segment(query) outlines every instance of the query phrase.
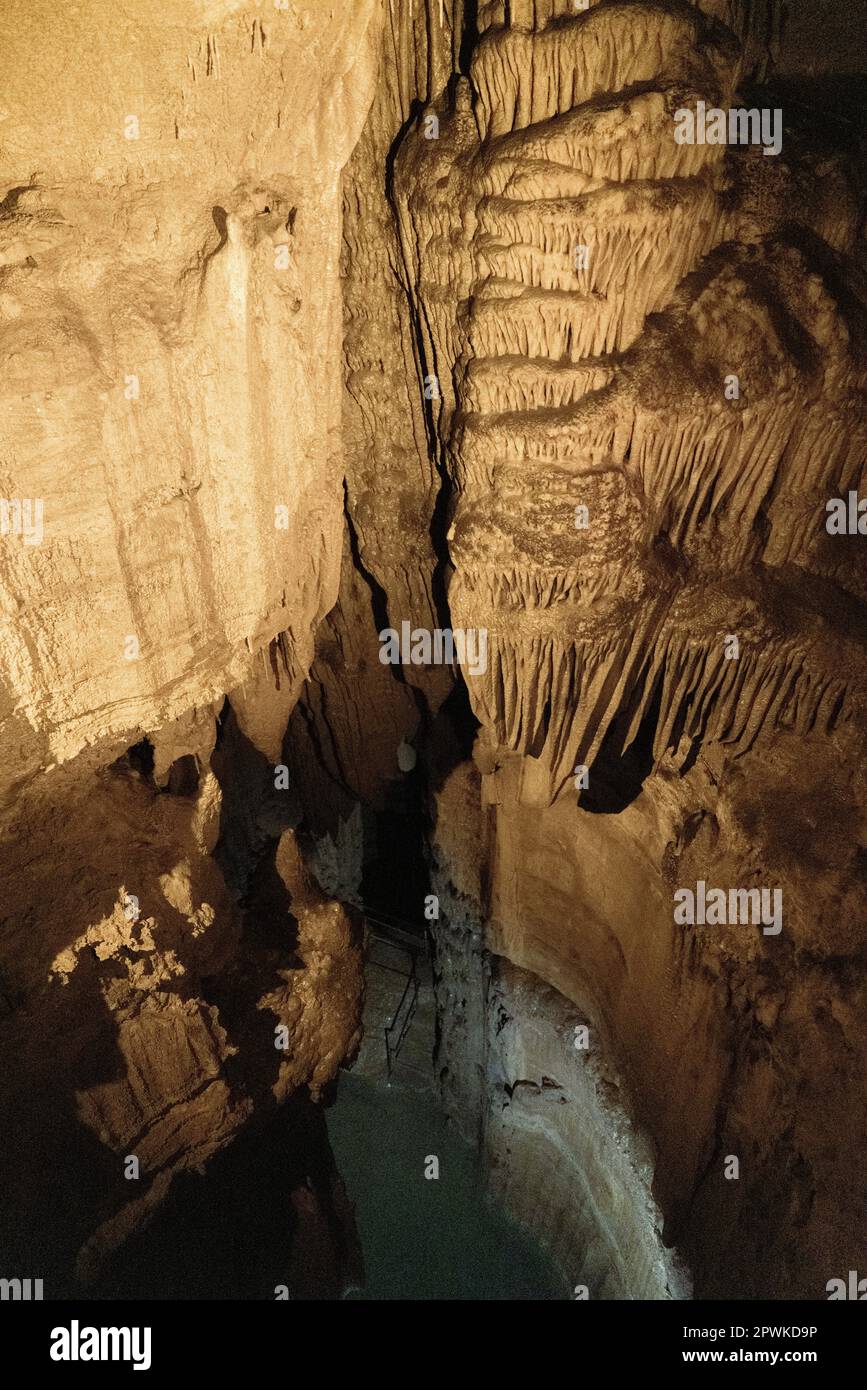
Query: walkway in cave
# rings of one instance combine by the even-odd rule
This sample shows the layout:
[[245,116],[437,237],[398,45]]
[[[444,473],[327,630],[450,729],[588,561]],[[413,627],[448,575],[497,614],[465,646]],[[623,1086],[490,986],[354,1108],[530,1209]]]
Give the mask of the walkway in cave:
[[352,1073],[375,1083],[400,1085],[408,1089],[433,1093],[432,1061],[435,1039],[435,1007],[431,963],[424,936],[414,942],[409,933],[378,922],[367,916],[369,942],[367,951],[363,1042]]

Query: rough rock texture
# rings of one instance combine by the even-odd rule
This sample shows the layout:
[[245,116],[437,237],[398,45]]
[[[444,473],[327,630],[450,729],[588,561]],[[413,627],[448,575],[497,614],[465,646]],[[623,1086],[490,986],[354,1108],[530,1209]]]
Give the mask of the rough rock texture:
[[[374,0],[330,8],[300,0],[284,12],[241,0],[79,6],[75,11],[16,0],[4,10],[0,225],[4,495],[44,499],[44,539],[39,546],[2,547],[3,760],[24,772],[67,758],[104,735],[159,727],[197,702],[221,695],[245,677],[251,654],[285,631],[303,666],[311,633],[337,596],[342,508],[339,244],[339,178],[372,99],[378,8]],[[127,638],[137,638],[139,655],[130,659]]]
[[[622,1079],[626,1107],[653,1141],[666,1240],[687,1252],[700,1295],[820,1297],[835,1268],[857,1259],[865,1207],[864,1184],[849,1185],[866,1105],[856,1059],[864,1054],[863,819],[857,812],[867,670],[860,539],[827,536],[825,501],[865,484],[865,314],[857,272],[858,210],[851,145],[835,154],[790,118],[783,157],[774,167],[758,150],[673,143],[674,108],[738,104],[739,52],[729,32],[684,6],[606,3],[555,23],[513,6],[510,25],[488,28],[450,102],[439,103],[440,140],[410,135],[398,156],[399,218],[429,360],[444,386],[437,425],[453,482],[450,607],[456,626],[487,628],[493,654],[486,675],[466,678],[480,733],[481,800],[494,808],[486,856],[485,947],[534,972],[585,1011]],[[781,887],[786,925],[778,940],[745,925],[692,930],[672,924],[672,892],[701,878],[712,884]],[[563,1248],[561,1210],[540,1219],[531,1205],[535,1181],[506,1178],[515,1206]],[[586,1179],[592,1171],[570,1135],[567,1104],[553,1128]],[[640,1292],[640,1263],[623,1241],[618,1275]],[[500,1136],[492,1142],[499,1165],[522,1164]],[[591,769],[577,809],[571,774],[583,764]],[[740,1155],[740,1181],[725,1181],[723,1159]],[[576,532],[570,513],[585,504],[590,525]],[[784,794],[797,798],[783,825],[777,815]],[[738,636],[740,655],[726,657],[725,634]],[[733,372],[741,391],[730,401],[722,388]],[[587,247],[588,266],[576,271],[575,246]],[[617,1276],[598,1271],[599,1290]]]
[[[410,728],[428,776],[440,1025],[438,1071],[445,1102],[466,1132],[483,1139],[496,1190],[553,1250],[569,1278],[604,1296],[824,1297],[826,1280],[857,1261],[867,1193],[851,1176],[864,1121],[864,826],[859,807],[867,667],[861,538],[827,534],[825,502],[865,485],[864,162],[852,109],[827,75],[855,68],[852,27],[842,11],[758,5],[599,2],[584,13],[548,0],[479,5],[475,25],[461,5],[391,6],[383,85],[347,177],[347,327],[348,505],[370,594],[343,595],[334,625],[424,623],[428,573],[416,574],[419,505],[437,557],[432,594],[440,621],[489,631],[489,668],[443,702],[440,670],[397,667],[395,683],[418,691]],[[328,746],[326,782],[305,753],[307,788],[347,786],[368,805],[380,765],[351,734],[380,680],[372,641],[350,672],[311,688],[303,746]],[[674,112],[697,103],[783,108],[783,151],[675,143]],[[766,937],[757,924],[691,927],[673,922],[673,893],[697,883],[782,889],[783,932]],[[364,331],[385,304],[394,305],[404,363],[414,359],[429,443],[421,456],[416,408],[406,406],[394,340]],[[373,201],[365,169],[370,149],[389,150],[386,186],[401,236],[395,258],[384,195]],[[576,1078],[564,1020],[587,1019],[594,1062]],[[573,1117],[581,1111],[596,1142],[582,1143]],[[740,1179],[725,1180],[726,1156],[740,1158]],[[552,1181],[543,1199],[532,1152]],[[622,1170],[605,1157],[623,1135]],[[572,786],[581,765],[589,767],[589,787]]]
[[[847,283],[845,255],[856,248],[857,200],[845,181],[845,160],[825,161],[795,224],[787,221],[801,164],[795,154],[768,179],[761,150],[674,143],[673,111],[700,100],[729,109],[737,93],[737,49],[729,34],[684,5],[600,4],[586,14],[536,28],[489,29],[474,52],[470,84],[459,84],[436,142],[419,132],[400,148],[398,182],[403,243],[423,305],[426,357],[443,386],[437,429],[445,441],[456,494],[449,535],[456,572],[448,597],[456,626],[487,628],[493,652],[486,675],[467,681],[474,712],[499,746],[534,756],[532,795],[544,803],[563,788],[576,765],[592,763],[615,717],[623,718],[626,747],[661,689],[654,753],[659,756],[676,735],[720,740],[738,752],[770,721],[803,733],[850,718],[863,707],[864,624],[840,590],[859,592],[854,546],[842,555],[818,537],[826,498],[858,486],[864,462],[865,317]],[[737,633],[745,650],[740,660],[725,662],[723,633]],[[581,504],[589,523],[577,533],[573,517]],[[724,396],[729,376],[739,379],[738,398]],[[576,270],[575,248],[585,248],[589,266]]]
[[[340,178],[372,101],[382,12],[377,0],[265,6],[255,0],[167,0],[65,7],[11,0],[0,18],[0,430],[0,494],[41,511],[43,535],[31,545],[4,513],[0,552],[0,1045],[7,1060],[0,1089],[3,1134],[2,1235],[3,1273],[39,1269],[49,1296],[95,1273],[103,1256],[153,1213],[176,1172],[203,1164],[253,1116],[300,1088],[316,1096],[359,1042],[361,943],[356,922],[311,886],[291,844],[292,798],[273,781],[287,720],[313,654],[313,633],[337,596],[343,523]],[[287,1050],[274,1049],[276,1024],[287,1025]],[[125,1155],[139,1159],[139,1179],[124,1176]]]
[[550,1250],[559,1265],[570,1271],[580,1288],[602,1298],[651,1299],[690,1297],[690,1279],[676,1257],[663,1245],[661,1216],[649,1190],[656,1160],[647,1138],[630,1123],[622,1104],[617,1080],[609,1071],[598,1046],[580,1047],[586,1020],[556,991],[499,957],[487,991],[489,1103],[485,1132],[485,1152],[489,1163],[492,1189],[507,1207],[521,1212],[528,1225],[547,1232]]
[[[529,972],[515,1003],[507,991],[504,1010],[518,1032],[571,1006],[590,1027],[590,1051],[613,1077],[616,1099],[650,1147],[665,1241],[683,1253],[700,1297],[821,1297],[831,1269],[857,1254],[865,1208],[863,1184],[841,1182],[840,1173],[854,1171],[866,1117],[861,1058],[864,1048],[864,870],[863,775],[851,747],[834,740],[803,742],[783,737],[737,761],[708,750],[685,775],[667,758],[622,811],[582,810],[570,796],[543,810],[519,807],[520,759],[483,778],[458,768],[438,794],[438,865],[434,880],[448,924],[438,931],[443,1026],[440,1056],[445,1097],[466,1129],[482,1126],[497,1178],[537,1231],[547,1229],[567,1275],[579,1282],[586,1237],[565,1248],[562,1223],[574,1200],[553,1211],[536,1210],[536,1183],[519,1184],[508,1177],[515,1147],[499,1090],[519,1081],[541,1089],[546,1075],[573,1101],[571,1039],[560,1029],[559,1044],[500,1071],[498,1025],[491,1018],[489,975],[500,957]],[[783,890],[783,929],[777,938],[743,924],[684,928],[672,921],[672,891],[701,879],[728,887],[770,883]],[[578,1153],[569,1131],[556,1123],[572,1114],[566,1105],[545,1110],[562,1150]],[[622,793],[625,768],[597,763],[590,777]],[[476,844],[490,868],[484,892],[475,865]],[[740,1157],[740,1179],[724,1180],[726,1156]],[[599,1287],[624,1273],[614,1258]],[[577,1186],[591,1168],[584,1160],[571,1179]],[[560,995],[555,1008],[546,984]]]
[[[360,927],[341,905],[323,898],[303,867],[292,832],[261,813],[254,853],[246,816],[240,824],[208,763],[210,755],[229,789],[261,778],[261,766],[244,768],[245,747],[229,710],[217,749],[210,753],[217,727],[210,711],[203,714],[196,750],[175,761],[162,790],[140,764],[138,749],[106,768],[91,753],[45,776],[8,824],[8,836],[21,846],[4,881],[5,916],[1,957],[3,1054],[16,1060],[3,1076],[3,1245],[5,1261],[23,1269],[37,1260],[53,1293],[65,1287],[72,1264],[84,1282],[97,1272],[102,1258],[153,1213],[177,1171],[199,1167],[254,1117],[265,1118],[273,1105],[303,1087],[315,1098],[357,1048],[363,983]],[[130,1181],[124,1159],[138,1158],[138,1179]],[[278,1024],[286,1027],[285,1049],[274,1046]],[[242,863],[248,867],[243,888],[234,875]]]

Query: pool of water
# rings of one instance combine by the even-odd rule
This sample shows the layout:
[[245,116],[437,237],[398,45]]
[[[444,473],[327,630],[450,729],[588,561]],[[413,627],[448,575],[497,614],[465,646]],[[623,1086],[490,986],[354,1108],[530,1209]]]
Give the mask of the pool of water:
[[[544,1255],[484,1196],[474,1153],[449,1127],[432,1097],[346,1073],[341,1075],[336,1103],[327,1112],[328,1130],[337,1165],[355,1211],[365,1267],[365,1288],[349,1291],[345,1297],[372,1300],[555,1300],[569,1297]],[[437,1160],[438,1178],[424,1176],[435,1169],[432,1159]]]

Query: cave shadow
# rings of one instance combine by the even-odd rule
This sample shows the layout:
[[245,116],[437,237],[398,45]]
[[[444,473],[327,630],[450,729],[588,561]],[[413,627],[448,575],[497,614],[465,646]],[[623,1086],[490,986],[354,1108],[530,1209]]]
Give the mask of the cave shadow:
[[636,800],[654,766],[654,742],[661,712],[662,682],[657,680],[653,694],[633,741],[624,749],[623,744],[631,720],[631,711],[628,705],[621,709],[606,731],[596,757],[589,768],[588,787],[580,792],[578,799],[579,809],[594,815],[619,815]]
[[862,72],[853,71],[847,73],[770,75],[761,83],[748,82],[742,85],[743,104],[748,107],[777,105],[783,110],[787,124],[793,126],[801,138],[805,137],[815,144],[818,140],[836,151],[842,150],[857,153],[863,129],[863,113],[867,105],[867,76]]
[[[48,986],[40,996],[38,1009],[15,1010],[0,1022],[0,1051],[16,1065],[5,1068],[0,1107],[0,1129],[4,1135],[0,1163],[0,1270],[3,1278],[43,1279],[45,1299],[69,1298],[81,1295],[74,1273],[76,1258],[93,1231],[131,1198],[130,1185],[123,1176],[123,1156],[104,1143],[78,1115],[77,1093],[127,1078],[127,1066],[117,1042],[117,1022],[106,1004],[96,971],[81,967],[89,977]],[[82,931],[88,922],[75,923]]]
[[274,766],[243,732],[227,698],[219,718],[217,739],[210,764],[222,790],[219,836],[212,855],[241,911],[241,941],[230,968],[201,980],[202,998],[216,1007],[236,1051],[222,1065],[234,1101],[252,1098],[256,1113],[269,1113],[278,1106],[272,1089],[278,1080],[285,1053],[275,1045],[276,1027],[285,1021],[273,1010],[259,1007],[260,999],[271,992],[286,991],[286,972],[305,969],[298,953],[298,921],[292,911],[292,897],[277,869],[276,858],[281,833],[298,825],[300,810],[291,788],[277,789]]
[[[86,783],[61,767],[27,812],[28,834],[18,847],[6,845],[0,887],[4,898],[0,942],[0,1049],[16,1065],[4,1068],[0,1098],[0,1124],[4,1138],[0,1160],[0,1278],[43,1279],[45,1299],[88,1297],[89,1239],[125,1207],[146,1197],[151,1174],[131,1182],[124,1173],[126,1152],[83,1120],[78,1098],[98,1087],[130,1080],[130,1067],[120,1047],[120,1017],[111,996],[134,1003],[125,962],[98,958],[93,947],[79,947],[74,968],[65,975],[54,966],[58,956],[116,909],[120,888],[141,895],[140,918],[155,917],[158,950],[163,926],[174,937],[176,912],[153,881],[175,862],[198,782],[199,762],[192,757],[175,761],[165,789],[154,786],[154,746],[143,736],[113,763],[94,767]],[[270,1088],[283,1056],[274,1046],[274,1015],[255,1006],[267,988],[286,984],[283,972],[294,965],[297,936],[288,893],[275,867],[276,829],[293,819],[286,802],[263,785],[261,763],[250,756],[225,757],[228,711],[224,710],[223,789],[222,858],[239,899],[247,942],[227,979],[196,981],[193,992],[207,1002],[219,996],[235,1066],[224,1068],[233,1098],[268,1098],[266,1118],[277,1110]],[[137,838],[148,883],[137,885],[129,860],[130,836]],[[256,814],[242,816],[237,801],[249,784],[257,786]],[[159,989],[183,1000],[191,988],[183,973]],[[39,932],[34,929],[39,903],[62,905],[47,915]],[[318,1212],[320,1180],[315,1180],[309,1206]],[[77,833],[71,845],[62,839],[71,819]],[[296,1274],[294,1297],[303,1297],[303,1271]],[[180,1204],[189,1186],[176,1177]],[[231,1011],[228,996],[234,983],[238,995]],[[130,1296],[151,1296],[128,1283]],[[140,1136],[123,1141],[132,1154]],[[86,1259],[79,1278],[75,1266],[84,1251]],[[306,1219],[302,1197],[298,1229]],[[176,838],[173,815],[180,816]]]
[[247,898],[261,859],[270,844],[276,844],[284,830],[296,828],[300,820],[301,812],[293,788],[278,789],[275,784],[275,767],[244,733],[227,697],[218,720],[218,734],[211,760],[211,768],[220,786],[222,795],[219,832],[213,856],[231,893],[242,905]]
[[[148,1189],[149,1175],[134,1183],[124,1175],[126,1153],[83,1119],[79,1099],[95,1089],[130,1080],[130,1068],[120,1046],[120,1019],[105,996],[131,990],[124,963],[113,958],[99,960],[95,946],[80,945],[74,964],[61,971],[57,959],[117,908],[120,888],[141,892],[123,855],[132,829],[158,867],[151,813],[160,794],[152,783],[152,747],[145,738],[113,763],[92,768],[86,780],[63,766],[40,789],[31,806],[19,810],[28,833],[17,846],[4,846],[2,949],[4,984],[0,1036],[2,1055],[15,1061],[1,1071],[0,1126],[4,1137],[0,1165],[0,1276],[43,1279],[45,1299],[81,1297],[82,1285],[75,1273],[76,1261],[95,1232],[132,1200],[142,1200]],[[140,917],[150,916],[148,900],[160,891],[149,882],[147,899],[142,893]],[[176,911],[160,897],[158,913],[166,920]],[[127,1141],[128,1152],[135,1153],[136,1137]],[[73,841],[63,838],[73,824]]]
[[[864,304],[853,291],[846,276],[844,259],[816,233],[801,223],[795,221],[784,224],[779,234],[781,241],[802,253],[811,272],[816,271],[824,281],[847,328],[853,348],[860,347],[862,353],[867,345],[867,311]],[[862,212],[862,221],[867,217],[867,213]]]
[[170,1193],[151,1223],[131,1237],[106,1264],[88,1296],[95,1299],[246,1300],[338,1300],[347,1286],[364,1284],[363,1262],[352,1211],[331,1150],[323,1107],[302,1091],[291,1096],[263,1122],[251,1124],[209,1161],[206,1172],[186,1172],[175,1178]]
[[424,934],[425,924],[419,909],[430,889],[428,864],[424,852],[427,823],[424,807],[424,781],[421,767],[418,762],[411,771],[386,784],[383,807],[374,812],[376,854],[364,861],[361,894],[365,909],[393,919],[397,925],[420,936]]

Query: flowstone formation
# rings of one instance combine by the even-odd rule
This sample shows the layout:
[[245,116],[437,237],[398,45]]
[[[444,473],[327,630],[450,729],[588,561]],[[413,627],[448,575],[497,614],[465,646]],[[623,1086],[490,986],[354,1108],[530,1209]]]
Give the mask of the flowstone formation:
[[[396,154],[394,196],[430,412],[430,428],[450,484],[448,601],[454,627],[487,630],[491,656],[486,674],[464,677],[478,732],[473,761],[437,794],[435,880],[449,906],[442,938],[443,1081],[457,1114],[480,1116],[496,1186],[535,1229],[546,1231],[566,1270],[603,1296],[823,1296],[828,1277],[859,1258],[865,1184],[850,1183],[867,1109],[858,1061],[865,1049],[863,741],[867,668],[862,536],[826,526],[833,500],[865,491],[867,354],[857,153],[761,91],[742,97],[745,47],[713,6],[604,0],[580,15],[567,5],[487,6],[466,72],[427,105]],[[749,891],[774,885],[784,918],[671,915],[676,888],[699,881]],[[615,1077],[585,1089],[568,1048],[567,1001]],[[621,1109],[639,1123],[619,1136],[632,1176],[614,1180],[602,1137],[583,1153],[571,1116],[610,1133]],[[699,143],[697,120],[720,111],[723,141]],[[483,843],[480,880],[468,847],[473,822]],[[486,1036],[488,1068],[480,1082],[473,1056]],[[544,1153],[550,1181],[534,1180]]]
[[[456,572],[448,596],[455,626],[487,628],[493,653],[485,680],[467,680],[473,710],[498,747],[532,755],[525,794],[545,803],[565,787],[577,765],[592,763],[617,717],[619,747],[628,748],[657,697],[654,756],[682,739],[722,743],[737,755],[769,724],[805,733],[862,715],[864,629],[848,599],[863,592],[855,551],[819,534],[826,500],[858,486],[867,446],[863,413],[865,320],[832,253],[851,257],[858,237],[858,205],[839,161],[826,160],[804,198],[809,151],[771,172],[764,147],[676,143],[673,126],[679,109],[736,107],[740,49],[728,31],[688,5],[609,3],[533,26],[519,19],[485,30],[450,103],[433,107],[400,151],[396,180],[402,243],[419,298],[423,361],[442,389],[433,414],[455,491],[449,548]],[[740,655],[727,660],[725,634],[738,636]],[[425,118],[437,122],[438,139],[425,138]]]
[[[395,758],[367,757],[358,733],[367,696],[387,712],[392,747],[410,738],[426,781],[440,1033],[436,1071],[447,1110],[484,1151],[492,1188],[551,1249],[568,1280],[596,1297],[826,1297],[827,1281],[859,1261],[867,1195],[854,1174],[865,1120],[863,731],[865,698],[863,536],[829,521],[863,495],[865,358],[863,164],[855,109],[827,74],[851,71],[858,41],[841,10],[746,4],[516,3],[487,5],[391,6],[378,96],[345,180],[347,502],[354,564],[289,730],[307,803],[330,831],[359,803],[374,815],[402,784]],[[401,664],[387,696],[375,636],[403,623],[487,632],[489,667],[443,690],[443,669]],[[708,915],[674,914],[687,895],[716,904]],[[388,198],[375,196],[370,170],[386,168]],[[407,363],[415,366],[416,394],[406,399]]]

